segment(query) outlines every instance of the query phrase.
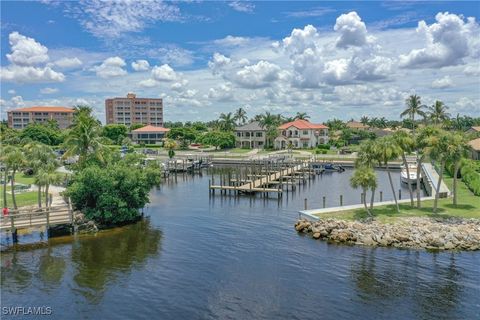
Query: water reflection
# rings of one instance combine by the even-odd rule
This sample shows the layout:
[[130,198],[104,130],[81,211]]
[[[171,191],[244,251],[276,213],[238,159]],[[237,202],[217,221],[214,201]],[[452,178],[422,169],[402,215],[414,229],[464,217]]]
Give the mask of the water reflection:
[[[358,297],[365,302],[377,301],[381,304],[393,304],[397,301],[411,300],[412,304],[409,308],[415,318],[424,319],[430,318],[440,314],[450,319],[458,317],[459,299],[462,293],[462,288],[461,284],[464,280],[462,274],[456,265],[455,253],[447,257],[443,255],[441,260],[436,254],[423,253],[412,251],[405,251],[402,258],[393,253],[388,253],[386,258],[380,260],[378,250],[387,251],[388,249],[369,249],[364,250],[352,266],[351,275],[358,289]],[[425,265],[425,259],[431,260],[429,271],[421,267]]]
[[148,257],[153,257],[159,254],[161,247],[161,231],[151,228],[149,219],[146,219],[136,224],[119,229],[104,233],[102,241],[98,241],[95,237],[87,238],[72,247],[72,260],[76,265],[76,273],[73,278],[78,287],[78,291],[88,299],[91,303],[98,303],[102,297],[106,286],[120,276],[125,277],[134,268],[138,268],[144,265]]

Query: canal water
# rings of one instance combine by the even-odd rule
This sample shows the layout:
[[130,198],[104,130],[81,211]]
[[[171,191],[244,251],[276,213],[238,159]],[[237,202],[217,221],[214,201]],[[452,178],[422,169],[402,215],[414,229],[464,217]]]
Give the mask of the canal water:
[[[328,205],[335,205],[339,192],[344,192],[344,204],[360,203],[360,191],[350,189],[348,181],[352,171],[325,174],[279,200],[275,198],[248,197],[208,196],[208,174],[185,177],[180,175],[151,193],[151,204],[144,210],[147,218],[137,224],[85,236],[52,238],[31,246],[11,249],[1,254],[1,307],[51,307],[54,319],[362,319],[480,319],[480,252],[449,252],[431,253],[423,251],[327,244],[295,232],[293,225],[306,197],[312,208],[321,206],[321,196],[326,195]],[[391,198],[385,172],[379,171],[379,178],[385,201]],[[33,235],[19,236],[20,243],[30,241]],[[394,176],[396,187],[401,188],[398,171]]]

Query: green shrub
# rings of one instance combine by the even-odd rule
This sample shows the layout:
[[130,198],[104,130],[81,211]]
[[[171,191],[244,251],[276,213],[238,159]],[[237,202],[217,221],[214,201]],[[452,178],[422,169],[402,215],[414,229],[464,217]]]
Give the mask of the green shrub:
[[462,180],[467,186],[475,195],[480,196],[480,166],[472,160],[469,160],[464,162],[464,164],[461,169]]
[[151,168],[143,168],[137,165],[133,165],[124,161],[108,165],[105,169],[95,165],[87,167],[80,171],[76,172],[72,178],[72,182],[68,187],[66,191],[66,195],[71,198],[75,209],[84,213],[86,217],[104,225],[117,224],[135,220],[138,216],[138,209],[143,208],[149,201],[148,193],[153,186],[159,183],[160,177],[160,170],[155,170]]

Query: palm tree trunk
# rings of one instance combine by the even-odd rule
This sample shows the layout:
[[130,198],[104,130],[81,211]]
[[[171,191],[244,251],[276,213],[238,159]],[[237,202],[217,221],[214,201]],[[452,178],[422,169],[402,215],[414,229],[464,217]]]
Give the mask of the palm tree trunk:
[[373,188],[371,190],[372,195],[371,193],[370,205],[370,209],[373,210],[373,206],[374,202],[375,190],[377,189]]
[[411,183],[410,178],[410,172],[409,167],[407,162],[406,157],[404,152],[402,152],[402,157],[404,165],[406,168],[406,170],[408,178],[407,182],[408,184],[410,198],[411,202],[411,206],[413,207],[414,205],[413,192]]
[[388,167],[388,162],[386,165],[386,168],[390,184],[392,192],[396,206],[397,213],[399,213],[399,206],[398,204],[396,195],[395,190],[393,185],[393,181],[391,175],[391,174]]
[[421,208],[421,188],[420,184],[421,178],[421,167],[423,160],[423,156],[419,158],[418,159],[418,154],[417,157],[417,182],[416,186],[417,204],[417,208]]
[[443,160],[439,162],[441,166],[440,168],[439,179],[436,188],[436,192],[435,196],[433,209],[433,213],[436,213],[437,211],[439,195],[439,192],[443,176],[444,168],[445,164],[445,160]]
[[17,210],[17,206],[15,194],[15,187],[14,189],[15,183],[15,176],[16,170],[13,170],[12,172],[11,187],[12,199],[13,205],[15,210]]
[[6,189],[8,176],[8,169],[6,166],[4,169],[4,173],[3,190],[3,207],[6,208],[8,207],[7,197],[7,193]]
[[363,201],[362,201],[369,217],[373,216],[372,215],[367,205],[365,197],[366,195],[367,189],[365,189],[367,188],[363,189],[363,192],[364,196]]
[[38,193],[37,191],[38,199],[38,207],[41,208],[42,206],[41,191],[41,185],[38,185]]
[[48,208],[50,207],[49,200],[49,185],[48,182],[45,186],[45,207]]
[[454,171],[453,188],[453,203],[455,207],[457,204],[457,179],[459,168],[459,161],[456,161],[454,167]]

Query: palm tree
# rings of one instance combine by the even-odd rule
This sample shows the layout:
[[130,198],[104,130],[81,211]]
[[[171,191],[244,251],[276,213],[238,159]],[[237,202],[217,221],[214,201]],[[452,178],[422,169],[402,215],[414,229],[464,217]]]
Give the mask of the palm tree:
[[67,148],[67,150],[63,157],[68,157],[78,155],[79,157],[79,164],[83,165],[88,158],[92,157],[103,162],[103,155],[102,157],[103,146],[100,135],[101,133],[101,127],[99,123],[88,111],[88,109],[84,108],[76,115],[73,128],[69,132],[64,143]]
[[362,116],[360,120],[360,122],[364,125],[368,125],[369,123],[369,117],[367,116]]
[[12,146],[8,146],[10,147],[5,148],[5,157],[3,160],[7,168],[11,169],[11,189],[13,206],[15,210],[18,209],[16,200],[15,191],[15,176],[16,172],[22,169],[26,161],[24,154],[20,148]]
[[265,112],[265,113],[261,115],[259,123],[262,127],[266,128],[267,144],[268,148],[269,147],[273,144],[273,140],[278,136],[278,131],[277,127],[281,124],[282,120],[281,115],[274,115],[269,112]]
[[417,208],[421,208],[421,194],[420,190],[421,170],[422,164],[427,154],[427,148],[430,142],[430,138],[439,134],[440,132],[438,128],[430,126],[421,129],[417,137],[414,137],[415,141],[417,156],[417,181],[416,186],[417,204]]
[[37,195],[38,207],[41,208],[42,204],[41,193],[41,189],[44,184],[42,177],[38,176],[41,169],[55,161],[55,154],[52,149],[48,146],[40,143],[32,143],[26,145],[24,147],[28,161],[27,160],[27,165],[32,169],[35,176],[35,184],[37,187]]
[[422,106],[420,96],[414,95],[410,95],[406,100],[406,109],[401,113],[401,117],[404,117],[408,115],[412,123],[412,128],[413,136],[415,136],[415,115],[419,115],[420,116],[425,117],[426,113],[422,110],[426,107],[423,104]]
[[459,133],[449,133],[449,143],[447,155],[449,160],[453,162],[454,167],[453,178],[453,203],[456,207],[457,203],[457,182],[458,172],[460,168],[460,163],[462,159],[468,157],[468,153],[469,149],[468,140],[463,134]]
[[[403,131],[397,131],[393,136],[394,140],[401,150],[401,154],[404,167],[406,168],[407,176],[410,177],[410,169],[407,162],[406,155],[414,150],[415,145],[414,140],[410,135]],[[408,180],[408,185],[410,198],[412,207],[414,206],[414,202],[412,186],[410,178]]]
[[439,194],[441,183],[443,178],[445,165],[447,160],[448,160],[450,148],[452,144],[450,135],[443,131],[442,131],[437,135],[431,136],[428,140],[428,145],[426,149],[426,153],[430,156],[431,159],[437,161],[440,167],[439,178],[437,183],[433,207],[433,213],[437,213]]
[[240,107],[235,111],[234,118],[240,124],[245,124],[248,118],[246,114],[248,113],[244,110],[244,109]]
[[234,129],[235,125],[235,119],[231,112],[230,112],[226,114],[225,113],[221,113],[219,117],[219,123],[221,130],[226,131],[231,131]]
[[[376,141],[372,140],[366,140],[361,144],[355,164],[356,167],[364,167],[373,168],[378,162],[378,150]],[[373,209],[374,198],[376,186],[373,186],[371,189],[370,209]]]
[[447,111],[448,107],[441,101],[437,100],[433,105],[429,107],[429,111],[428,115],[431,120],[433,121],[434,125],[436,125],[449,119],[450,115]]
[[308,120],[310,117],[307,113],[303,112],[297,112],[295,118],[293,119],[298,120]]
[[396,206],[397,212],[399,212],[399,208],[391,174],[388,163],[389,161],[397,159],[401,151],[399,147],[395,143],[391,137],[386,136],[377,140],[377,152],[379,164],[385,165],[389,180],[392,192]]
[[50,185],[55,184],[61,181],[61,176],[55,171],[58,167],[58,162],[56,161],[52,161],[54,162],[51,162],[47,165],[41,168],[38,173],[38,180],[41,184],[45,185],[45,207],[49,208],[49,189]]
[[[360,187],[365,197],[368,189],[372,190],[373,194],[377,186],[377,181],[375,172],[372,167],[359,167],[355,169],[354,173],[350,179],[350,183],[352,187],[356,189]],[[372,215],[368,207],[364,197],[363,202],[365,209],[371,218]]]

